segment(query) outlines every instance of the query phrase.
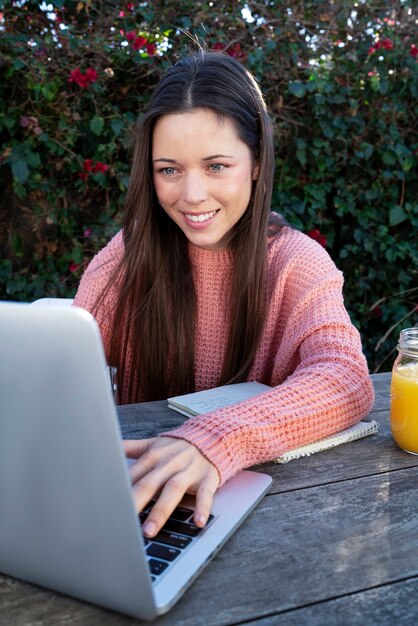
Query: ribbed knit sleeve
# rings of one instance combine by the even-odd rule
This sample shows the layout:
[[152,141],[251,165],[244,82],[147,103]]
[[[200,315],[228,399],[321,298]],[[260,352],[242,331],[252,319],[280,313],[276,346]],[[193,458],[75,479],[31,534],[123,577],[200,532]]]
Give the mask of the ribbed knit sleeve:
[[[342,294],[343,279],[328,255],[318,244],[302,234],[286,228],[271,247],[269,255],[269,279],[270,299],[268,315],[260,346],[248,379],[270,384],[274,389],[241,403],[189,419],[183,426],[163,434],[184,439],[195,445],[218,469],[222,484],[239,470],[275,458],[286,451],[336,432],[357,422],[371,411],[374,396],[365,358],[362,353],[359,333],[353,326],[345,309]],[[209,357],[207,367],[214,367]]]
[[[97,300],[107,285],[109,280],[118,264],[123,254],[123,240],[122,231],[119,231],[111,240],[91,261],[83,275],[74,299],[74,305],[83,308],[92,313]],[[94,312],[96,320],[99,326],[106,355],[108,358],[108,350],[110,342],[111,322],[114,309],[116,302],[116,285],[107,294],[106,300],[102,304],[99,309]]]

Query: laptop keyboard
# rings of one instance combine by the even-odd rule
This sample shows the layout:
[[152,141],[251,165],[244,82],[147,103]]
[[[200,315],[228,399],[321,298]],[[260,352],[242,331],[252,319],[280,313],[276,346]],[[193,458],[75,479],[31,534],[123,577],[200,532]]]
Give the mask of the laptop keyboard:
[[[178,558],[198,537],[204,529],[194,525],[193,520],[193,510],[182,507],[177,507],[173,512],[159,533],[152,539],[144,538],[152,582],[157,581],[161,574],[167,571],[169,568]],[[143,523],[154,503],[152,501],[139,515],[139,520]],[[212,522],[214,516],[210,515],[205,528]]]

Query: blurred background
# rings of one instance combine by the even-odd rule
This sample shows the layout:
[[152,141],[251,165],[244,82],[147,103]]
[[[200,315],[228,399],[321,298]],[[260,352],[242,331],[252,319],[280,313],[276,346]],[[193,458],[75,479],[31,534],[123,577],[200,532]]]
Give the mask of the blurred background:
[[272,209],[324,246],[345,276],[345,302],[353,322],[359,329],[371,371],[388,371],[393,364],[400,329],[418,324],[418,7],[416,1],[304,1],[212,2],[187,1],[121,2],[57,0],[43,3],[27,0],[0,2],[0,300],[30,301],[45,296],[72,297],[87,263],[118,229],[129,176],[131,131],[162,72],[198,41],[213,49],[222,50],[241,61],[257,76],[270,110],[276,136],[276,172]]

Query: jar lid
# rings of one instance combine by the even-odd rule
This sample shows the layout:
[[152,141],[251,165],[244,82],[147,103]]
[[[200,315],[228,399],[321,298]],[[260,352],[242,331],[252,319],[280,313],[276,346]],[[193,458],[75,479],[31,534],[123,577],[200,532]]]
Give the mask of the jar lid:
[[412,328],[408,328],[401,331],[400,334],[398,348],[403,351],[411,354],[418,357],[418,327],[414,327]]

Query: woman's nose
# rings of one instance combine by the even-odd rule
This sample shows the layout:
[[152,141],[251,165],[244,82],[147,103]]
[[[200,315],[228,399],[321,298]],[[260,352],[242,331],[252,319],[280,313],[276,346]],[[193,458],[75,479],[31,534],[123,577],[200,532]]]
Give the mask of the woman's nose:
[[203,176],[197,173],[188,173],[184,178],[183,182],[182,197],[183,201],[192,206],[196,205],[207,200],[208,194],[207,186]]

